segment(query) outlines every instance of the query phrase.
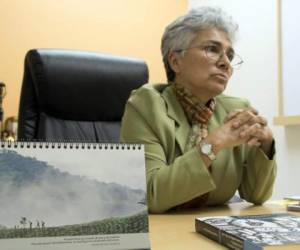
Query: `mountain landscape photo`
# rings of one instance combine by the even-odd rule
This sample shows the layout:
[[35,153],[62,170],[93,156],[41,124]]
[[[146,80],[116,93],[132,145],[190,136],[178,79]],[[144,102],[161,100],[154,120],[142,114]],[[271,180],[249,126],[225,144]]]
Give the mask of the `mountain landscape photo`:
[[[29,237],[33,236],[37,237],[45,235],[75,235],[109,233],[136,232],[148,232],[147,208],[145,202],[146,194],[144,190],[131,188],[125,185],[121,185],[117,183],[105,182],[83,176],[75,175],[60,170],[44,161],[40,161],[33,157],[24,156],[19,154],[13,150],[1,149],[0,155],[0,237]],[[20,231],[22,235],[16,236],[15,231]],[[13,233],[14,236],[8,236],[8,232]],[[81,167],[86,167],[83,162]],[[6,231],[6,236],[1,235]]]

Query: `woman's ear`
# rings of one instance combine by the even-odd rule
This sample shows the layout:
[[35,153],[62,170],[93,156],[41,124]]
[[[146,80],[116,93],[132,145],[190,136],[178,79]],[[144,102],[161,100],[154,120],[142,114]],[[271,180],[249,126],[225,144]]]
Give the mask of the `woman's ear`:
[[177,74],[179,74],[181,70],[179,69],[181,69],[180,64],[181,66],[181,57],[178,53],[172,52],[168,54],[168,60],[169,64],[173,71]]

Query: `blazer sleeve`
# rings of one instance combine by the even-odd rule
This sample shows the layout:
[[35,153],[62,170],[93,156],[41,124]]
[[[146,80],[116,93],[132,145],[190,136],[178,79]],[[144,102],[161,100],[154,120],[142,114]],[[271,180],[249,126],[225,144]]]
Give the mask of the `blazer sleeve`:
[[[245,145],[239,146],[244,157],[243,165],[243,171],[239,188],[238,190],[241,197],[247,201],[256,204],[261,204],[271,197],[276,175],[277,168],[275,158],[275,142],[272,146],[273,155],[272,159],[269,159],[262,150],[256,147]],[[238,108],[246,108],[251,106],[250,102],[246,99],[231,97],[226,96],[221,99],[222,104],[227,113]]]
[[[158,120],[163,116],[157,115],[152,115],[143,111],[148,110],[146,106],[151,104],[144,101],[143,104],[137,105],[137,103],[129,100],[126,106],[125,112],[122,120],[121,137],[121,142],[134,143],[141,143],[145,145],[145,150],[146,170],[148,205],[150,212],[155,213],[161,213],[173,207],[186,202],[205,193],[215,189],[215,184],[198,151],[194,148],[175,159],[173,163],[168,163],[165,151],[167,149],[162,144],[162,134],[164,134],[164,125],[158,132],[158,129],[153,129],[153,124],[159,123],[164,124],[163,120]],[[158,108],[163,108],[163,106],[158,106],[150,109],[159,112]],[[160,100],[152,100],[155,107]]]
[[272,144],[273,155],[272,160],[268,158],[263,151],[256,147],[249,147],[245,146],[247,153],[246,161],[244,163],[243,175],[241,183],[239,190],[240,196],[244,199],[252,203],[257,204],[261,204],[271,197],[276,175],[277,168],[275,158],[275,143]]

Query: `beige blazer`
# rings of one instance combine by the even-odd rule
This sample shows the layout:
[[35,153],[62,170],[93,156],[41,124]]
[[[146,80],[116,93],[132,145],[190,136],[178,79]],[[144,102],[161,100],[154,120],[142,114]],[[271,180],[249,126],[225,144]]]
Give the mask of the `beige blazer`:
[[[147,186],[148,204],[150,212],[160,213],[191,200],[209,191],[207,205],[225,204],[238,190],[241,197],[252,203],[261,204],[271,196],[276,173],[276,166],[275,159],[271,160],[258,148],[245,145],[223,150],[219,152],[209,172],[196,148],[189,150],[185,149],[191,128],[180,104],[177,100],[170,85],[162,84],[147,84],[132,93],[127,103],[122,122],[121,135],[121,141],[131,143],[145,143],[145,151]],[[220,126],[228,113],[236,108],[245,108],[249,106],[248,100],[221,95],[216,98],[216,109],[208,125],[208,130],[211,131]]]

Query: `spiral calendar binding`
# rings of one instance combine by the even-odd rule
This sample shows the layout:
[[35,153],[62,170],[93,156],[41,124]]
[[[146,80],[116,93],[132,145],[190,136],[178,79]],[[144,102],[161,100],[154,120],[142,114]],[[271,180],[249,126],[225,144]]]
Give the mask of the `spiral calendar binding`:
[[140,150],[143,148],[143,144],[127,143],[104,143],[82,142],[60,141],[0,141],[0,147],[3,148],[49,148],[68,149],[66,148],[73,149],[90,149],[111,150]]

